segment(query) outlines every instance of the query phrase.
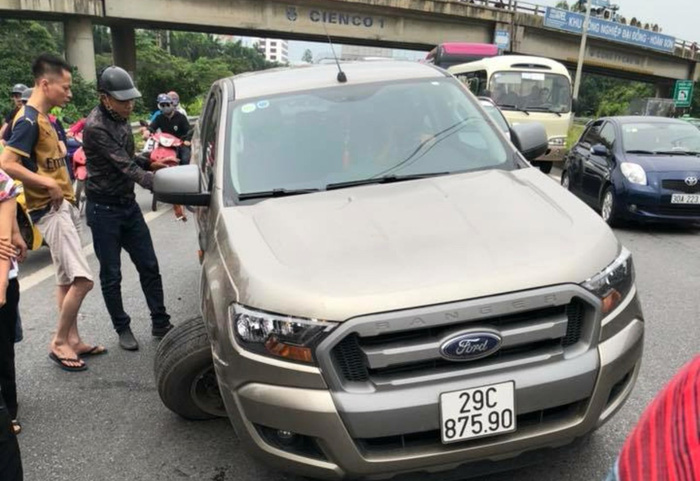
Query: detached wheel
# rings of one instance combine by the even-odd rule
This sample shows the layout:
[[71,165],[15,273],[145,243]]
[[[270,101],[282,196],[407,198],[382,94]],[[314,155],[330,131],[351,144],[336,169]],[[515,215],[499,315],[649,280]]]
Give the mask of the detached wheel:
[[601,216],[608,225],[612,227],[619,225],[619,219],[616,212],[617,208],[614,193],[612,186],[608,186],[603,193],[601,200]]
[[200,316],[186,321],[172,329],[161,341],[156,352],[154,369],[157,388],[162,401],[168,409],[185,418],[193,420],[204,420],[227,416],[215,374],[210,345],[204,322]]

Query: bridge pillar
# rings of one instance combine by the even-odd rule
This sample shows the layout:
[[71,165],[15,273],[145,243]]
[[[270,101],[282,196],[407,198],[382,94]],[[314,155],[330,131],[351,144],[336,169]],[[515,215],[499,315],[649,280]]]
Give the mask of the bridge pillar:
[[674,83],[667,81],[657,83],[655,87],[656,91],[655,94],[657,98],[664,98],[668,99],[673,97]]
[[64,27],[64,31],[66,54],[66,59],[69,64],[76,67],[81,76],[88,82],[96,82],[96,70],[94,46],[92,23],[90,19],[82,18],[71,19],[66,21]]
[[111,34],[113,58],[115,65],[125,69],[135,80],[136,64],[136,52],[135,31],[133,27],[117,26],[110,26]]

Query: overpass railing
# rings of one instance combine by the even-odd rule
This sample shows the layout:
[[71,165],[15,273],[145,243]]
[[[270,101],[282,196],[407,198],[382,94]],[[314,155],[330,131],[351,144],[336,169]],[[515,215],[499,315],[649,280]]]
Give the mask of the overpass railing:
[[[546,14],[547,6],[537,4],[518,0],[455,0],[460,3],[467,3],[472,5],[509,11],[516,13],[522,13],[544,17]],[[697,42],[676,39],[675,53],[682,57],[697,60],[700,52],[700,47]]]

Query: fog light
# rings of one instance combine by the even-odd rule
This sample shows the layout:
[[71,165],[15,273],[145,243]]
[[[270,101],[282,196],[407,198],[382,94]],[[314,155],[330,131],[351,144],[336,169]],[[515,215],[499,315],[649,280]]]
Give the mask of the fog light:
[[634,204],[630,204],[628,207],[629,211],[634,213],[635,212],[637,211],[637,206]]
[[290,445],[295,443],[297,436],[295,433],[289,431],[283,430],[277,430],[276,435],[281,444]]

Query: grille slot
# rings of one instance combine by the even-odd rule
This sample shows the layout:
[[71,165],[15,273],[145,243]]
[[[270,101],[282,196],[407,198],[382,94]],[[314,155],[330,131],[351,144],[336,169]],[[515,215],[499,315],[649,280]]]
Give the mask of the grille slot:
[[687,185],[684,180],[662,180],[662,186],[664,189],[693,194],[700,193],[700,183],[693,186]]
[[[572,346],[580,341],[584,330],[586,306],[582,300],[574,298],[569,304],[523,312],[476,321],[458,321],[453,324],[436,327],[415,329],[363,338],[351,333],[332,349],[332,359],[341,378],[346,382],[387,382],[398,377],[415,376],[430,373],[478,368],[535,356],[550,354],[561,354],[565,348]],[[550,337],[544,332],[515,345],[508,345],[504,337],[504,347],[494,354],[483,359],[464,363],[448,361],[439,356],[438,348],[433,349],[432,345],[439,346],[439,341],[452,334],[472,327],[479,328],[494,328],[505,333],[510,329],[518,330],[519,326],[534,327],[548,326],[553,319],[560,323],[560,330],[547,331],[555,334]],[[397,348],[428,345],[426,356],[426,349],[410,353],[407,357],[386,364],[376,363],[368,359],[369,353]]]

